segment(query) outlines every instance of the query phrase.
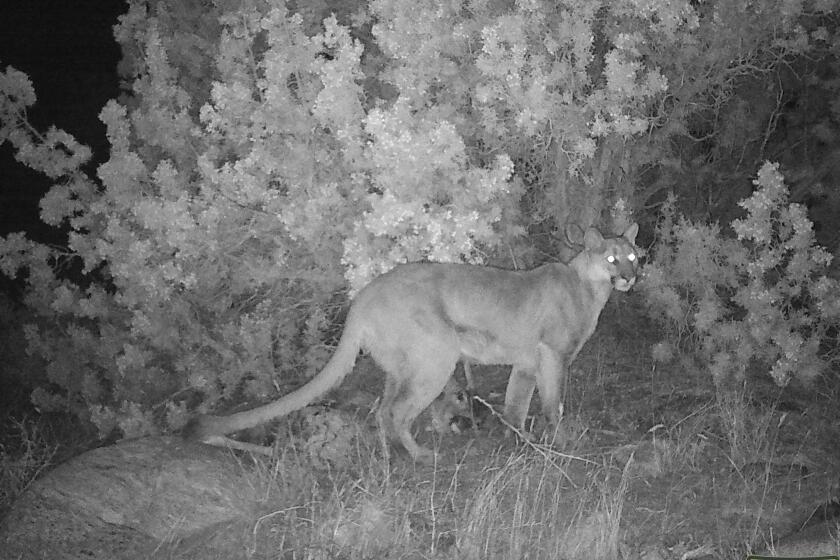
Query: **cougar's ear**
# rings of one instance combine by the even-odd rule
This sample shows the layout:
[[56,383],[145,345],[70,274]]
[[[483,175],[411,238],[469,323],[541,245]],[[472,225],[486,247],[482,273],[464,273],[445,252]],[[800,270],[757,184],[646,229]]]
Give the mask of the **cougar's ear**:
[[635,244],[635,239],[638,232],[638,223],[633,223],[627,228],[623,234],[623,237],[628,240],[631,244]]
[[584,235],[584,245],[586,250],[595,251],[601,251],[604,243],[604,239],[601,233],[595,227],[589,227]]

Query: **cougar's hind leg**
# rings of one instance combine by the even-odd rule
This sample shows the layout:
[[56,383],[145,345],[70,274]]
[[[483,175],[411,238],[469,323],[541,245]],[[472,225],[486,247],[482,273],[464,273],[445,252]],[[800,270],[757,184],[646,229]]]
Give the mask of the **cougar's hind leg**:
[[395,436],[394,422],[392,416],[393,404],[397,397],[398,393],[402,391],[401,386],[401,381],[386,371],[384,391],[377,413],[377,418],[381,432],[390,444],[401,444]]
[[393,404],[404,391],[405,380],[403,373],[406,369],[408,358],[405,350],[395,347],[385,346],[371,348],[371,354],[377,364],[385,373],[383,396],[377,412],[377,417],[384,436],[393,444],[400,444],[399,440],[395,435],[394,422],[392,416]]
[[[412,424],[419,414],[428,407],[441,392],[452,375],[458,356],[458,351],[437,348],[434,352],[418,352],[409,358],[399,376],[391,376],[393,388],[383,400],[384,414],[389,420],[388,428],[392,439],[398,441],[416,461],[428,461],[433,456],[431,451],[417,444],[411,432]],[[422,348],[423,344],[417,343],[416,348]]]

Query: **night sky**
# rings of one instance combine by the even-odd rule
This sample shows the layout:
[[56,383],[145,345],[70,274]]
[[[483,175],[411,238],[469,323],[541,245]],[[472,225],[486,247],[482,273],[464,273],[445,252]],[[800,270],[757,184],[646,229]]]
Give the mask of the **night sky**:
[[[125,2],[114,0],[1,0],[0,5],[0,68],[11,66],[28,74],[33,83],[39,102],[29,111],[29,119],[40,131],[52,124],[67,131],[94,150],[96,161],[101,162],[107,159],[107,145],[104,125],[96,118],[107,100],[118,96],[116,66],[121,54],[113,38],[112,27],[127,8]],[[50,185],[50,180],[13,161],[11,148],[5,143],[0,149],[0,235],[23,230],[39,241],[60,242],[63,236],[39,223],[37,202]]]

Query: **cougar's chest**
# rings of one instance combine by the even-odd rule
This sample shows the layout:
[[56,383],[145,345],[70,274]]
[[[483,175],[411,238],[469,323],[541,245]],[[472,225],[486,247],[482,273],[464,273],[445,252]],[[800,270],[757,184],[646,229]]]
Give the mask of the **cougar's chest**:
[[573,275],[565,275],[556,279],[550,294],[546,294],[539,318],[540,340],[560,352],[576,352],[580,347],[593,333],[597,325],[600,313],[611,290],[609,282],[601,283],[582,282],[579,278]]

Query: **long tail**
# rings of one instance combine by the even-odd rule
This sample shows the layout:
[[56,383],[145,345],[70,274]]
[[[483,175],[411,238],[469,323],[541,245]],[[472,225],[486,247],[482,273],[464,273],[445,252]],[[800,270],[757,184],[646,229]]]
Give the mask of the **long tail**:
[[184,428],[183,435],[188,439],[209,442],[215,437],[253,427],[303,408],[341,382],[352,369],[361,346],[361,333],[351,325],[349,317],[337,349],[334,354],[321,372],[304,385],[291,393],[262,406],[227,416],[201,416],[194,419]]

